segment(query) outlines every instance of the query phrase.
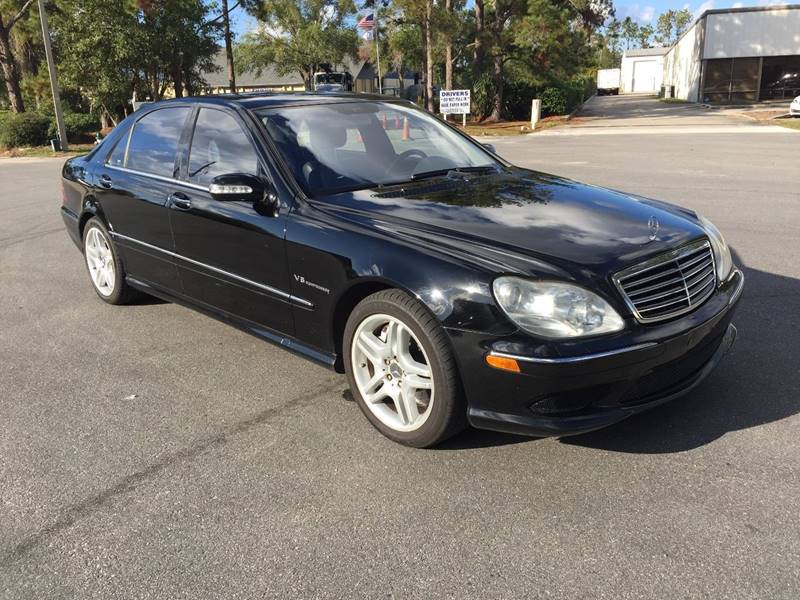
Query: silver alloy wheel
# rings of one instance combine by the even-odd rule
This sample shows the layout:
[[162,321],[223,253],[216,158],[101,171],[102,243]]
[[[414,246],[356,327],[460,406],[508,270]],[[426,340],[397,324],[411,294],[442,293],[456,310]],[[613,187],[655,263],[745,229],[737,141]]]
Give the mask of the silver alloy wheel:
[[409,327],[395,317],[384,314],[375,314],[367,317],[359,324],[354,334],[351,349],[351,361],[354,378],[365,404],[372,414],[388,427],[399,432],[414,431],[423,425],[430,415],[433,406],[435,386],[429,361],[421,344]]
[[116,277],[114,259],[109,243],[104,233],[98,227],[93,227],[86,233],[84,253],[91,279],[96,289],[102,296],[107,297],[113,293]]

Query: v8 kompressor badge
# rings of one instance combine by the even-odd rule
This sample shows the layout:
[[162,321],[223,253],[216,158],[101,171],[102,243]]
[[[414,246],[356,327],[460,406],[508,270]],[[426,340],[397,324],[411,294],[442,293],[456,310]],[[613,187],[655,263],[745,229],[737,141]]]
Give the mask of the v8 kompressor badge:
[[313,288],[323,292],[326,294],[330,294],[330,289],[315,283],[308,280],[302,275],[294,274],[294,278],[297,282]]

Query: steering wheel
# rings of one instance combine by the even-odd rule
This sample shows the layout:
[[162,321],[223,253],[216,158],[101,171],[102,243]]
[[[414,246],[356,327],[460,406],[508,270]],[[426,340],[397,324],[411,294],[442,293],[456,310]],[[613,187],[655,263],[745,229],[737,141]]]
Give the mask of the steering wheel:
[[417,158],[420,160],[427,158],[428,156],[424,151],[414,148],[401,152],[392,162],[387,169],[387,173],[393,172],[396,166],[402,161],[413,158]]

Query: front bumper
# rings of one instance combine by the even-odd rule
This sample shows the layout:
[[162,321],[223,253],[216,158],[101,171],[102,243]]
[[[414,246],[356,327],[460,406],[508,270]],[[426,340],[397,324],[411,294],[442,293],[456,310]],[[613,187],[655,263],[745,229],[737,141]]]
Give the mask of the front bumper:
[[[475,339],[476,334],[450,331],[460,365],[469,407],[468,418],[473,427],[545,437],[579,434],[607,426],[687,393],[709,375],[735,342],[736,332],[731,320],[743,288],[744,275],[738,270],[700,308],[684,317],[659,325],[641,326],[611,342],[605,340],[560,346],[560,356],[552,355],[553,350],[529,345],[525,351],[525,342],[507,339]],[[486,354],[516,357],[521,373],[499,371],[485,364]]]

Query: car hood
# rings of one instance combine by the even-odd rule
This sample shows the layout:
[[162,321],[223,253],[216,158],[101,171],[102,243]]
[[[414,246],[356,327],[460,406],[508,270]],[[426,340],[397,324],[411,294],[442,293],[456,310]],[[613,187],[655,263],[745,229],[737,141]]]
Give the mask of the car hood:
[[339,194],[322,199],[331,209],[350,214],[354,218],[367,219],[388,234],[414,238],[421,244],[447,246],[476,257],[495,256],[503,268],[521,269],[520,262],[551,265],[573,272],[587,268],[594,274],[604,275],[663,251],[674,248],[705,235],[692,212],[675,206],[569,180],[561,177],[520,169],[513,169],[494,174],[452,173],[448,176],[401,185]]

